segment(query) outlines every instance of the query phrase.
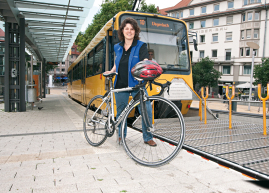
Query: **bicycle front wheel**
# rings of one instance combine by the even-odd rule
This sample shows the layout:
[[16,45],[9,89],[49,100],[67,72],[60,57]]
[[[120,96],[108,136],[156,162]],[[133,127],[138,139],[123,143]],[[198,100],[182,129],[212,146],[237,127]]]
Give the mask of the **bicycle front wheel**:
[[91,100],[87,106],[86,110],[84,114],[83,125],[84,134],[87,141],[90,145],[95,146],[99,146],[104,143],[107,138],[106,127],[106,123],[108,119],[108,116],[110,108],[110,104],[105,102],[103,102],[103,96],[99,95],[98,95],[91,99]]
[[[142,118],[139,112],[140,101],[138,100],[133,104],[127,112],[122,125],[127,121],[127,133],[126,137],[122,139],[124,147],[128,155],[134,160],[140,164],[147,166],[160,166],[169,162],[177,155],[182,147],[184,141],[185,133],[185,125],[182,114],[175,104],[168,100],[164,98],[156,96],[146,98],[151,103],[152,111],[152,116],[151,120],[153,128],[151,132],[153,140],[158,146],[150,146],[144,142],[143,136],[142,125]],[[122,127],[121,132],[122,132],[121,136],[124,136],[124,130]],[[145,136],[145,130],[144,133]]]

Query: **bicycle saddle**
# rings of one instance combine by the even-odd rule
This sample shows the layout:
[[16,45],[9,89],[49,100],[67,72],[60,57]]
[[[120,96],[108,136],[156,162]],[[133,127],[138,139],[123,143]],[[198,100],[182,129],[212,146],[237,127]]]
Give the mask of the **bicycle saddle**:
[[103,72],[103,76],[106,77],[112,77],[118,74],[117,72],[111,72],[113,73],[104,74]]

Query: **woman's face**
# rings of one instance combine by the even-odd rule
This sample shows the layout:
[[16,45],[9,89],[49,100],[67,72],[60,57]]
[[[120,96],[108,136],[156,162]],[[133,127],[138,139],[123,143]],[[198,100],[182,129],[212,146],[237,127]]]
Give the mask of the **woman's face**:
[[123,34],[125,38],[125,39],[129,40],[133,40],[135,35],[135,30],[131,24],[127,23],[123,30]]

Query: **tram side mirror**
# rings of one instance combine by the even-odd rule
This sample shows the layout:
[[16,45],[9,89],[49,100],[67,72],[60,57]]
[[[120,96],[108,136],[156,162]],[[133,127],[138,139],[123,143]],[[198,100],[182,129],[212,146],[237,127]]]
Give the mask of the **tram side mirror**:
[[195,51],[198,51],[198,46],[197,48],[198,45],[196,39],[193,39],[193,42]]
[[115,44],[119,43],[120,41],[118,37],[118,34],[117,30],[113,30],[112,43]]

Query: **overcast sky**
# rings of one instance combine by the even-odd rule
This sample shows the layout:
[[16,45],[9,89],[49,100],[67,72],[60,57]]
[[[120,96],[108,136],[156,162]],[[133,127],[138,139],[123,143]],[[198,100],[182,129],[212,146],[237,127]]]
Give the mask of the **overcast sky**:
[[[83,32],[85,31],[87,27],[92,21],[93,16],[97,13],[100,8],[101,3],[102,5],[102,0],[95,0],[93,7],[90,10],[90,12],[88,16],[85,20],[84,24],[81,29],[82,33]],[[155,4],[156,8],[158,5],[160,9],[161,9],[173,6],[177,4],[177,3],[181,1],[182,0],[145,0],[145,1],[147,5],[151,4]]]

